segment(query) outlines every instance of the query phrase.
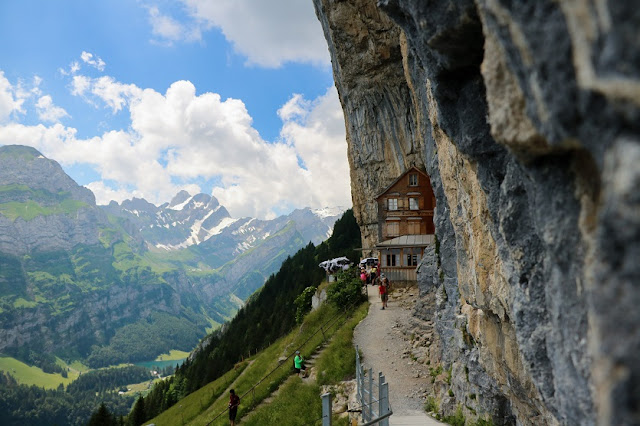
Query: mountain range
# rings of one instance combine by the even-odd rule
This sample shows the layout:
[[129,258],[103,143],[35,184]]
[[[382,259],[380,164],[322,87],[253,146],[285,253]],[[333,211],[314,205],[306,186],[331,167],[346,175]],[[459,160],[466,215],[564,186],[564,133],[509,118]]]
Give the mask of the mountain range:
[[275,219],[235,218],[214,197],[181,191],[168,203],[157,206],[139,198],[97,207],[92,191],[76,184],[55,161],[46,158],[35,149],[23,146],[2,146],[0,150],[0,352],[26,359],[34,352],[52,354],[68,359],[84,359],[93,367],[152,358],[171,349],[190,350],[206,332],[231,318],[248,297],[263,285],[267,277],[278,269],[283,260],[310,242],[317,244],[327,238],[344,209],[300,209]]

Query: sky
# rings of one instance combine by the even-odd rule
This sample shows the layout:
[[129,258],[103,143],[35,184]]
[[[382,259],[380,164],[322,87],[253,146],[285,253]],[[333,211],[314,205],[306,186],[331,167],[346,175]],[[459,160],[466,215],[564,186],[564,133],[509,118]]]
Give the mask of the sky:
[[351,207],[350,184],[343,114],[334,85],[328,49],[311,0],[59,0],[8,0],[0,1],[0,145],[16,144],[33,146],[49,158],[56,160],[75,181],[94,191],[98,205],[139,196],[159,206],[184,188],[192,194],[202,192],[216,196],[234,217],[272,218],[298,208]]

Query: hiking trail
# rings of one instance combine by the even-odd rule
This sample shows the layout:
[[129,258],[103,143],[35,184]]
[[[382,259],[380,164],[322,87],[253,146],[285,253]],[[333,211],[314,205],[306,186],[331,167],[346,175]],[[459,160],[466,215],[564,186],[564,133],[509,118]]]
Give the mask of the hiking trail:
[[418,295],[418,289],[414,287],[392,291],[390,295],[387,308],[382,310],[377,286],[367,286],[370,305],[368,316],[354,329],[354,344],[358,346],[363,356],[362,361],[366,369],[372,368],[376,377],[379,371],[384,374],[389,385],[390,403],[393,414],[390,418],[390,425],[443,425],[424,412],[424,401],[427,394],[427,381],[430,377],[428,367],[412,360],[409,355],[411,347],[410,325],[412,321],[411,311]]

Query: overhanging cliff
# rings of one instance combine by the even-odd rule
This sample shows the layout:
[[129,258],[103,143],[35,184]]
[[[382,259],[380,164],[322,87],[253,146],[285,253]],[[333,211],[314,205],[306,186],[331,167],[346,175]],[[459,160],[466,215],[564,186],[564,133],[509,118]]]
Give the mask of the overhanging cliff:
[[364,248],[376,243],[376,195],[412,164],[428,171],[437,200],[435,219],[439,250],[424,258],[419,272],[422,297],[435,299],[433,317],[439,340],[438,353],[433,355],[453,372],[450,389],[438,395],[444,412],[460,405],[469,417],[491,418],[495,424],[640,424],[640,315],[636,308],[640,303],[640,142],[640,37],[640,12],[628,2],[542,1],[521,3],[498,0],[423,1],[417,0],[313,0],[331,52],[335,81],[345,113],[354,210],[362,230]]

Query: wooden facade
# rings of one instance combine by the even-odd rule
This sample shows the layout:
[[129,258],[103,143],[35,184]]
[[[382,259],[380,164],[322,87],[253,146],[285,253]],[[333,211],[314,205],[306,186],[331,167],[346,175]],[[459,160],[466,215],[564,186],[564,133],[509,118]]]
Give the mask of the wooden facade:
[[435,206],[435,198],[429,177],[427,174],[415,167],[411,167],[376,198],[378,209],[378,240],[379,262],[381,270],[392,282],[416,281],[416,268],[423,256],[425,247],[433,244],[435,231],[433,217]]
[[378,206],[378,240],[383,241],[405,235],[431,235],[435,233],[433,218],[435,206],[435,199],[428,175],[415,167],[411,167],[395,181],[381,194],[376,199]]

